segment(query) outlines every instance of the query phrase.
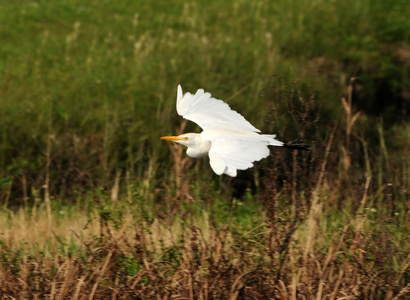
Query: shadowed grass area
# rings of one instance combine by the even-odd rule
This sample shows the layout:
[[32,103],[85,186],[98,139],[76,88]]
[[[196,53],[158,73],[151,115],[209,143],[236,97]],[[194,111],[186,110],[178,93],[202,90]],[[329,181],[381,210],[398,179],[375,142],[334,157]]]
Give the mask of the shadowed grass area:
[[[0,256],[0,295],[13,298],[128,299],[404,299],[410,293],[409,220],[409,177],[410,129],[408,123],[409,99],[410,7],[406,1],[216,1],[0,1]],[[301,137],[312,146],[310,152],[274,148],[270,157],[232,178],[213,175],[207,159],[194,160],[186,156],[183,149],[159,140],[159,136],[199,130],[194,124],[181,121],[175,110],[176,88],[179,83],[186,92],[203,88],[226,102],[264,132],[278,134],[278,139],[285,142]]]

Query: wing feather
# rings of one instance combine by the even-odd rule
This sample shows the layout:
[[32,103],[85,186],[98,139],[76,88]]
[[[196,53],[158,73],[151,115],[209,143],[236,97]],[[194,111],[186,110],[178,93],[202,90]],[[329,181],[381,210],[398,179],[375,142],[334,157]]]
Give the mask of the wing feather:
[[210,93],[206,92],[202,89],[198,89],[195,95],[188,92],[183,94],[181,86],[178,84],[177,99],[177,113],[184,118],[196,123],[204,130],[211,128],[219,128],[235,130],[240,130],[250,132],[261,132],[251,124],[241,115],[237,112],[231,109],[228,104],[220,100],[213,98]]
[[[270,152],[268,146],[271,142],[267,139],[251,138],[246,139],[235,136],[224,136],[222,137],[216,137],[211,140],[211,148],[209,152],[210,164],[215,173],[219,175],[224,174],[234,177],[236,176],[238,170],[244,170],[253,167],[253,163],[269,156]],[[262,135],[257,137],[263,137]]]
[[244,170],[253,167],[253,163],[262,159],[268,156],[270,152],[268,146],[283,146],[283,143],[275,139],[275,135],[263,135],[258,134],[259,130],[252,125],[241,115],[229,107],[229,105],[220,100],[211,97],[211,94],[206,92],[202,89],[198,89],[195,95],[188,93],[183,94],[181,86],[179,84],[177,94],[177,110],[178,114],[185,118],[198,124],[204,131],[200,134],[202,138],[211,142],[211,147],[209,151],[210,164],[214,172],[219,175],[224,174],[234,177],[237,175],[237,170]]

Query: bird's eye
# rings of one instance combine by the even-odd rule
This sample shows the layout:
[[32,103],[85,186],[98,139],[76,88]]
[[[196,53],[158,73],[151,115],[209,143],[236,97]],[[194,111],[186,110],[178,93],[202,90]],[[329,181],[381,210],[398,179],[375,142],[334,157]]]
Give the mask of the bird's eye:
[[188,137],[184,137],[183,140],[185,140],[185,141],[189,139]]

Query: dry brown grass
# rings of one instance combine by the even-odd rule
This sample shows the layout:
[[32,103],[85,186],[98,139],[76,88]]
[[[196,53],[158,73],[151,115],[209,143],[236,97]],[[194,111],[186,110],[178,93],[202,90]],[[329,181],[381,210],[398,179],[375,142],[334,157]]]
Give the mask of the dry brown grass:
[[[3,214],[1,226],[2,230],[0,288],[3,299],[170,299],[404,299],[409,291],[408,283],[410,256],[403,255],[405,249],[398,249],[402,242],[386,231],[378,238],[374,237],[373,222],[364,208],[368,199],[369,179],[363,189],[362,204],[356,215],[329,238],[327,232],[328,221],[324,214],[316,214],[321,197],[312,202],[311,214],[295,228],[286,222],[277,224],[275,228],[269,226],[267,216],[260,227],[238,235],[233,225],[213,225],[207,213],[187,223],[176,221],[146,220],[127,214],[119,226],[98,218],[98,211],[88,216],[80,211],[71,216],[58,217],[49,228],[45,206],[34,216],[23,210],[14,213]],[[396,258],[397,270],[388,270],[388,254]],[[382,251],[384,239],[388,239],[387,251],[399,251],[395,254]],[[320,188],[318,195],[329,192],[324,188]],[[71,244],[76,244],[77,248],[69,250]]]

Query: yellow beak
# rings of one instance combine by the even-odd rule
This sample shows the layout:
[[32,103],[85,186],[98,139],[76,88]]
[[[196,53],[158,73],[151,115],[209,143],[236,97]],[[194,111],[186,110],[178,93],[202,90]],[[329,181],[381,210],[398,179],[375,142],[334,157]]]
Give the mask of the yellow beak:
[[178,136],[164,136],[159,139],[174,141],[184,140]]

